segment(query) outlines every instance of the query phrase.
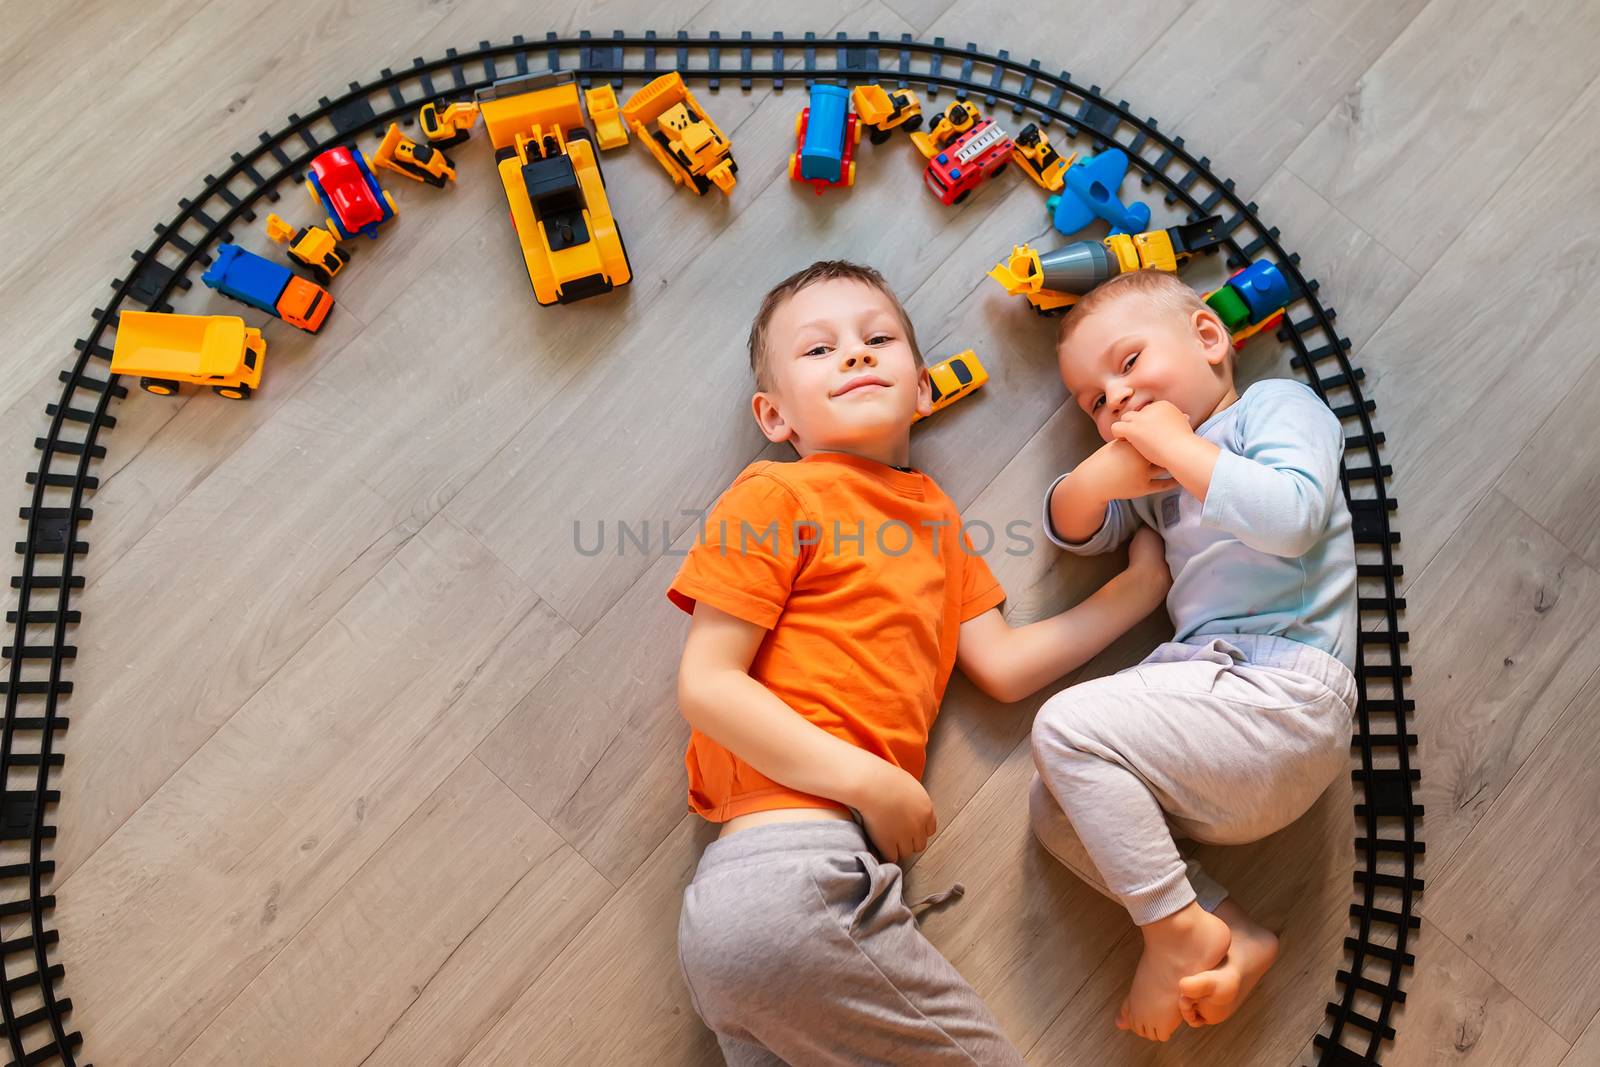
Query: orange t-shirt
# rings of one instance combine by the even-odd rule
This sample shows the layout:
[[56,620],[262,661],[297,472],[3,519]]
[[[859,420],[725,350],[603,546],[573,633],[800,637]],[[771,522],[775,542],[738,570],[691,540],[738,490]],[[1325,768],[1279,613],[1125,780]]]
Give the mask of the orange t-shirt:
[[[954,666],[960,624],[1004,601],[1004,592],[966,534],[954,504],[927,475],[844,453],[817,453],[795,462],[755,462],[742,471],[707,516],[667,595],[688,613],[699,600],[768,630],[748,671],[805,719],[921,778],[930,729]],[[707,736],[693,730],[686,755],[690,809],[717,823],[763,809],[845,806],[785,787],[762,774]]]

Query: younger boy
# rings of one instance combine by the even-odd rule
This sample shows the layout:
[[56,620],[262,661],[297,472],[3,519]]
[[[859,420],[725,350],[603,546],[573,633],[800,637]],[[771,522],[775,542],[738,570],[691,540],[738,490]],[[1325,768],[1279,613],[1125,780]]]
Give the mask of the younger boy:
[[1356,689],[1353,674],[1357,629],[1354,546],[1338,473],[1344,440],[1338,420],[1307,386],[1287,380],[1260,381],[1240,397],[1233,387],[1231,338],[1218,318],[1189,287],[1168,274],[1151,271],[1120,276],[1090,292],[1063,320],[1057,350],[1063,382],[1108,444],[1053,484],[1045,500],[1046,531],[1061,547],[1084,554],[1110,551],[1142,525],[1160,530],[1173,582],[1167,602],[1177,633],[1134,668],[1064,690],[1041,707],[1032,734],[1037,770],[1029,803],[1035,832],[1050,851],[1086,880],[1125,905],[1143,933],[1144,952],[1117,1022],[1144,1037],[1164,1042],[1183,1020],[1196,1027],[1227,1019],[1275,959],[1278,942],[1174,845],[1174,832],[1201,842],[1240,843],[1261,839],[1301,816],[1347,764]]
[[906,314],[880,274],[870,268],[826,260],[789,277],[767,294],[750,334],[754,416],[769,441],[791,443],[799,460],[750,464],[719,499],[668,592],[692,616],[677,687],[681,711],[694,728],[686,756],[690,809],[722,825],[685,893],[679,927],[680,961],[693,1003],[731,1064],[1021,1064],[1021,1059],[975,991],[923,936],[902,894],[900,861],[922,850],[936,829],[933,804],[920,783],[930,729],[954,664],[996,700],[1015,701],[1084,662],[1160,604],[1168,583],[1156,540],[1135,545],[1128,569],[1070,612],[1013,630],[999,612],[1005,594],[966,534],[955,505],[927,475],[909,465],[913,417],[931,410],[931,383]]

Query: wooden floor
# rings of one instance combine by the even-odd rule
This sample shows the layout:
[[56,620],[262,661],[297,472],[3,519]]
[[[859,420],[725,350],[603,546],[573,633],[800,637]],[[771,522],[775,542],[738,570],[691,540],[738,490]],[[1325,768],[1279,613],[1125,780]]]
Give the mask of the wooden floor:
[[[391,180],[402,215],[335,286],[340,308],[315,340],[272,323],[266,387],[251,404],[133,395],[119,407],[95,505],[55,854],[61,957],[87,1059],[108,1064],[708,1064],[716,1049],[690,1008],[673,953],[679,899],[710,829],[687,814],[673,673],[687,621],[663,599],[686,521],[766,448],[749,415],[741,339],[761,290],[814,257],[859,257],[887,271],[934,355],[974,345],[994,375],[986,391],[917,431],[916,458],[973,518],[1035,518],[1043,487],[1090,448],[1090,429],[1063,402],[1043,325],[981,277],[1015,243],[1044,233],[1038,192],[1013,179],[950,211],[921,192],[908,146],[864,147],[858,188],[817,198],[780,177],[800,93],[711,96],[743,169],[731,199],[677,193],[638,148],[604,160],[637,277],[625,293],[558,310],[533,306],[481,136],[462,150],[460,187],[442,192]],[[1600,7],[1586,0],[1132,0],[1106,8],[1028,0],[823,0],[805,11],[751,0],[618,0],[579,10],[548,0],[7,3],[0,78],[14,118],[0,194],[0,482],[18,497],[59,368],[153,223],[285,114],[415,56],[548,30],[878,30],[1010,49],[1134,102],[1233,177],[1318,278],[1366,370],[1397,477],[1427,817],[1425,924],[1389,1064],[1600,1064],[1600,907],[1593,889],[1600,808],[1600,178]],[[1306,1060],[1347,934],[1353,823],[1346,784],[1285,833],[1211,858],[1237,896],[1284,932],[1285,958],[1236,1022],[1153,1048],[1110,1025],[1138,947],[1125,916],[1060,870],[1028,837],[1026,729],[1041,698],[998,707],[957,677],[944,704],[927,777],[943,830],[909,875],[913,892],[965,882],[966,898],[927,919],[927,932],[986,997],[1031,1064],[1289,1064]],[[1016,620],[1060,610],[1115,565],[1047,552],[997,560]],[[580,554],[573,522],[651,522],[650,550]],[[1089,677],[1131,662],[1160,637],[1152,623],[1083,671]],[[1246,355],[1247,375],[1279,371],[1269,340]],[[196,283],[179,310],[234,311]],[[292,188],[276,210],[303,224],[310,205]]]

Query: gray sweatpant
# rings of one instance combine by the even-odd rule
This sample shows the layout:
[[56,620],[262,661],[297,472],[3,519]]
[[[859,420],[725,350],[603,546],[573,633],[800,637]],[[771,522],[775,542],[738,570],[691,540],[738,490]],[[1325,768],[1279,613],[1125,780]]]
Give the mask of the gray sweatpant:
[[1347,766],[1357,685],[1351,672],[1333,656],[1298,642],[1265,635],[1231,635],[1165,643],[1135,667],[1065,689],[1043,704],[1033,726],[1032,745],[1037,773],[1030,792],[1030,813],[1035,835],[1053,855],[1087,882],[1125,906],[1137,925],[1146,925],[1174,913],[1194,900],[1213,911],[1227,893],[1178,850],[1174,836],[1207,843],[1234,844],[1257,840],[1284,827],[1304,813]]
[[821,820],[760,825],[711,842],[704,850],[694,878],[684,893],[678,936],[679,960],[695,1011],[716,1035],[729,1067],[902,1064],[1019,1067],[1024,1063],[976,992],[924,936],[902,894],[901,868],[876,859],[860,826],[854,822]]

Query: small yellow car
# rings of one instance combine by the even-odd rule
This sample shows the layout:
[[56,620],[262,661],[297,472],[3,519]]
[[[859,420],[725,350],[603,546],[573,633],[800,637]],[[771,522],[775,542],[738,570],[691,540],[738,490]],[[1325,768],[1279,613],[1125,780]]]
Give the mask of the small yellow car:
[[246,327],[242,318],[223,315],[201,316],[128,310],[120,314],[111,363],[112,374],[138,376],[143,390],[159,395],[177,395],[181,382],[210,386],[215,393],[229,399],[247,399],[261,383],[266,346],[259,330]]
[[[933,390],[933,407],[930,414],[936,413],[980,388],[988,381],[988,374],[977,357],[974,350],[969,348],[929,367]],[[924,417],[919,415],[917,421]]]

